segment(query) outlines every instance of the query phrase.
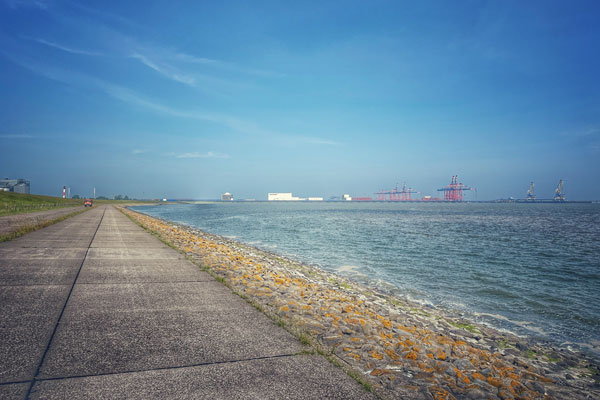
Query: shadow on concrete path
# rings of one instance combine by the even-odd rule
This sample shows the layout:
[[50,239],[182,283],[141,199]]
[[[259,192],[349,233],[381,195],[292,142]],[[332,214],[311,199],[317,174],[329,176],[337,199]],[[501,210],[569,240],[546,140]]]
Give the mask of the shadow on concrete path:
[[374,398],[356,382],[320,356],[300,354],[305,348],[291,335],[175,251],[164,245],[111,206],[102,206],[59,223],[0,245],[0,399],[157,398],[212,398],[298,399],[315,398]]

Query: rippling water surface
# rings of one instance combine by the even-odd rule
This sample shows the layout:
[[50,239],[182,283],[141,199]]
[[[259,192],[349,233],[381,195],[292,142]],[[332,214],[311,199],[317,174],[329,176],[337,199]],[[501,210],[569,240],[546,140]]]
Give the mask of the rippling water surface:
[[517,333],[540,337],[559,343],[599,344],[600,338],[600,204],[592,204],[376,203],[217,203],[213,204],[176,204],[133,208],[148,214],[228,237],[378,286],[414,300],[451,310]]

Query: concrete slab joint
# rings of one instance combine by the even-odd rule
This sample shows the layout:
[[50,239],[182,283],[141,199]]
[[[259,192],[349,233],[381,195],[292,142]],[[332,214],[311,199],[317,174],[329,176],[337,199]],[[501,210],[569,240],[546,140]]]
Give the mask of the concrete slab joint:
[[373,398],[360,385],[319,355],[297,355],[306,349],[299,341],[174,250],[164,245],[111,206],[100,206],[59,223],[0,245],[0,398],[140,398]]

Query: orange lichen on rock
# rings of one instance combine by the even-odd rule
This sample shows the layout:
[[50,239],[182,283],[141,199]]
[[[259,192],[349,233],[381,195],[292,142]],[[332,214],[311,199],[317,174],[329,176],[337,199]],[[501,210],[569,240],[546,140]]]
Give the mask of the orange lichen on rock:
[[441,388],[437,387],[438,388],[433,388],[432,387],[431,392],[435,400],[446,400],[451,398],[455,397],[451,396],[449,392]]
[[[452,327],[454,320],[433,312],[421,313],[405,306],[404,302],[382,297],[324,272],[227,239],[201,232],[197,234],[165,222],[124,210],[129,215],[207,269],[218,278],[223,278],[234,290],[262,306],[266,312],[284,318],[286,323],[292,325],[333,351],[341,358],[355,366],[360,362],[358,370],[374,378],[371,383],[383,390],[391,390],[390,398],[406,397],[408,386],[403,374],[410,373],[415,379],[411,386],[415,391],[426,390],[436,399],[454,399],[453,394],[461,398],[521,398],[542,399],[545,393],[535,382],[555,383],[553,379],[533,372],[522,355],[507,355],[500,349],[490,347],[491,340],[482,328],[482,340],[473,340],[471,335],[456,332]],[[545,371],[533,359],[534,371]]]
[[502,386],[502,382],[498,379],[491,377],[489,377],[485,380],[487,380],[487,383],[491,385],[496,387],[500,387]]
[[391,358],[389,359],[395,360],[399,360],[400,358],[400,357],[397,353],[390,349],[385,349],[384,352]]
[[485,376],[477,372],[475,372],[472,374],[472,378],[478,380],[484,381],[486,380]]
[[373,376],[379,376],[387,374],[393,374],[393,371],[392,371],[385,369],[375,369],[371,371],[370,375]]

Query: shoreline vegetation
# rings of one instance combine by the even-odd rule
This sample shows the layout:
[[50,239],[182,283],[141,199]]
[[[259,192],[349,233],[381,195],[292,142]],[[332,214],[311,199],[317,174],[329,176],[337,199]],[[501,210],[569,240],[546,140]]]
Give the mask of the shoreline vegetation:
[[0,191],[0,217],[5,216],[23,214],[42,211],[53,210],[69,207],[83,206],[84,199],[64,199],[60,197],[16,193]]
[[145,215],[122,207],[118,208],[132,220],[172,247],[182,252],[191,260],[296,336],[382,398],[447,399],[521,399],[579,399],[600,398],[600,376],[598,364],[581,353],[526,339],[465,320],[448,316],[438,310],[397,298],[328,272],[226,238]]
[[[81,213],[92,208],[83,207],[85,199],[64,199],[56,197],[6,192],[0,192],[0,242],[10,241],[26,234],[49,226]],[[110,204],[124,206],[130,206],[154,204],[156,202],[148,201],[126,200],[95,200],[96,205],[101,204]]]
[[[18,215],[30,214],[43,211],[57,210],[70,207],[84,206],[85,198],[66,198],[32,194],[28,194],[0,191],[0,217]],[[150,200],[120,199],[115,199],[94,199],[94,204],[105,204],[124,205],[128,206],[133,205],[160,204],[158,201]]]
[[0,217],[0,242],[10,241],[26,234],[49,226],[84,212],[89,208],[82,208],[74,206],[67,206],[50,210],[5,216]]

